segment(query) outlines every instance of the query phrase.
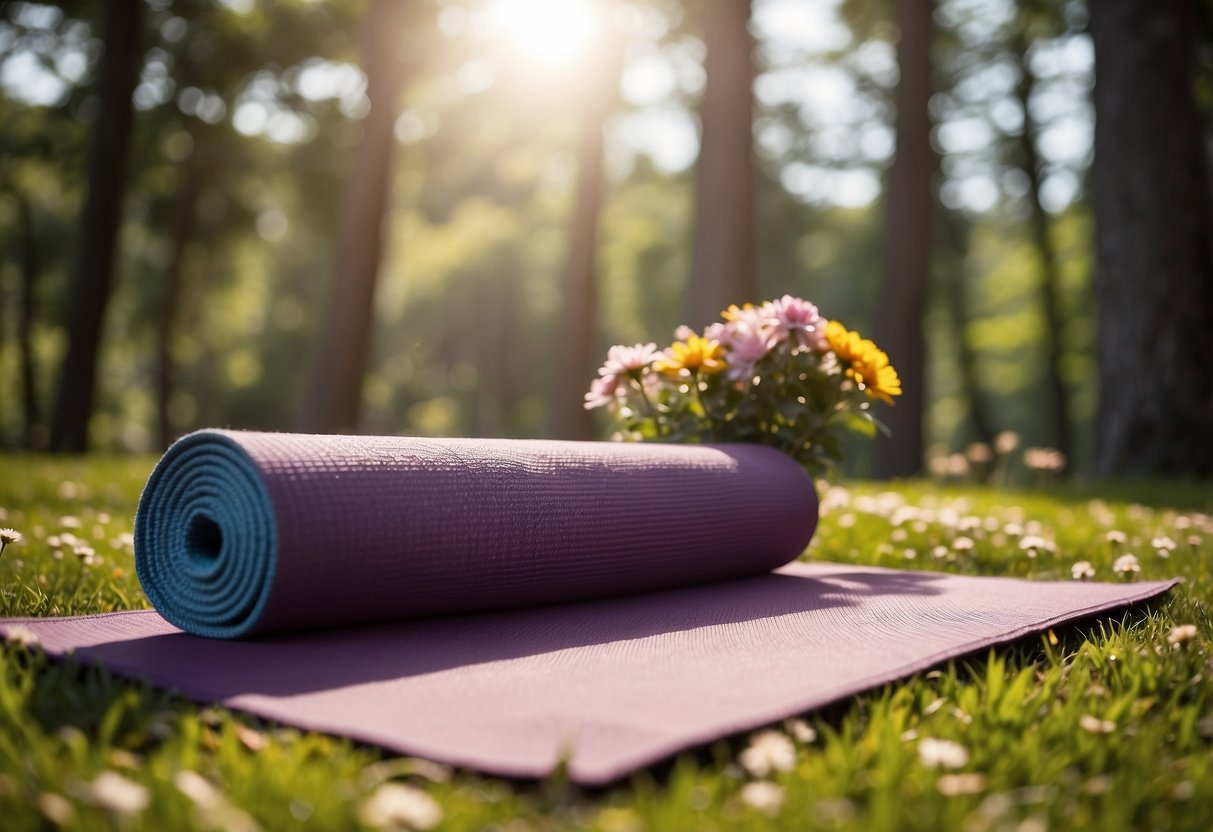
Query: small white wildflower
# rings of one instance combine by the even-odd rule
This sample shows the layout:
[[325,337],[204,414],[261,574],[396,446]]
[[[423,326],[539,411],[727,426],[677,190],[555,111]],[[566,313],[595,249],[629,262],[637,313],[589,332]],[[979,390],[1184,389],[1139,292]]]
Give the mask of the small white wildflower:
[[40,639],[34,630],[25,625],[17,624],[8,628],[5,637],[5,642],[11,644],[19,645],[28,649],[38,646],[40,643]]
[[37,808],[50,822],[59,827],[67,826],[75,820],[75,810],[72,804],[61,795],[55,793],[41,792],[36,799]]
[[1127,538],[1126,534],[1122,531],[1116,529],[1107,531],[1105,538],[1108,543],[1115,546],[1126,544]]
[[946,467],[947,473],[951,476],[960,478],[966,476],[970,470],[970,466],[968,461],[964,455],[960,453],[956,453],[947,457],[946,462]]
[[973,539],[967,536],[960,536],[953,541],[952,546],[953,549],[958,552],[969,552],[973,550],[975,546]]
[[757,781],[748,783],[740,790],[739,797],[744,804],[770,816],[778,814],[784,804],[785,794],[783,788],[777,784],[767,781]]
[[980,465],[990,462],[992,458],[992,450],[988,444],[980,442],[976,442],[971,444],[966,448],[965,453],[970,462]]
[[1008,522],[1001,528],[1004,534],[1010,537],[1018,537],[1024,534],[1024,529],[1019,523],[1013,522]]
[[1007,455],[1016,449],[1020,442],[1020,438],[1019,434],[1011,430],[1005,430],[996,435],[994,441],[995,450],[1001,455]]
[[0,528],[0,555],[2,555],[5,548],[9,545],[20,543],[23,538],[22,534],[14,529],[10,528]]
[[907,560],[913,560],[917,558],[918,552],[913,548],[906,548],[903,553],[903,557]]
[[1086,560],[1082,560],[1073,564],[1071,568],[1072,576],[1074,580],[1086,580],[1095,576],[1095,571],[1090,562]]
[[799,742],[803,744],[811,744],[817,739],[817,733],[814,728],[803,719],[792,719],[785,723],[786,730]]
[[75,516],[68,515],[69,516],[60,517],[58,523],[61,527],[71,529],[80,529],[82,526],[81,521]]
[[938,545],[932,548],[931,553],[932,557],[938,560],[946,559],[950,551],[946,546]]
[[146,787],[114,771],[104,771],[82,788],[80,796],[88,802],[119,815],[134,815],[142,812],[150,804],[150,792]]
[[1195,550],[1200,548],[1204,542],[1202,537],[1193,533],[1185,539],[1189,546]]
[[1044,538],[1034,534],[1027,534],[1019,541],[1019,548],[1024,551],[1029,558],[1034,558],[1041,552],[1051,552],[1055,551],[1055,545],[1050,541]]
[[378,828],[427,830],[439,825],[444,815],[440,805],[424,791],[411,786],[389,782],[378,787],[372,796],[360,806],[359,818],[368,825]]
[[1168,558],[1173,551],[1177,548],[1176,542],[1168,536],[1163,535],[1154,537],[1151,542],[1154,549],[1157,555],[1162,558]]
[[1079,725],[1082,729],[1091,733],[1100,734],[1108,734],[1113,732],[1116,728],[1115,723],[1109,720],[1103,720],[1089,714],[1083,714],[1079,720]]
[[923,738],[918,745],[918,751],[920,762],[925,766],[931,768],[960,768],[967,764],[969,757],[969,753],[965,747],[953,741],[933,738]]
[[173,776],[173,781],[178,790],[193,802],[197,808],[200,825],[232,832],[259,832],[260,826],[248,813],[231,803],[219,789],[203,776],[190,770],[180,770]]
[[86,566],[95,563],[95,551],[91,546],[83,545],[78,545],[73,547],[73,553],[80,562]]
[[1113,572],[1123,576],[1128,576],[1134,573],[1140,573],[1140,565],[1138,559],[1132,554],[1124,554],[1116,559],[1112,566]]
[[221,792],[208,780],[198,773],[188,770],[181,770],[174,775],[173,781],[179,791],[199,806],[210,807],[218,804],[223,798]]
[[754,777],[765,777],[776,771],[788,771],[795,767],[796,753],[795,747],[787,736],[778,731],[765,731],[751,737],[750,745],[739,755],[738,761]]
[[985,790],[986,780],[983,775],[976,773],[945,774],[939,778],[936,785],[940,794],[946,797],[977,794]]
[[1197,626],[1190,624],[1174,626],[1167,638],[1168,643],[1176,647],[1178,647],[1196,638],[1198,634]]

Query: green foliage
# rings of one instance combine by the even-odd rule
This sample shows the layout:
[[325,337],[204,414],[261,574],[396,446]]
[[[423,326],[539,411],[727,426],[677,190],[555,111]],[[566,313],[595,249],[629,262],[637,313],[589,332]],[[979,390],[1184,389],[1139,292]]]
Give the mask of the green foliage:
[[[58,797],[68,805],[74,829],[206,829],[216,822],[176,784],[182,771],[196,772],[213,784],[229,804],[269,830],[301,824],[326,829],[359,828],[359,807],[385,782],[409,783],[435,798],[444,813],[443,829],[646,830],[787,828],[813,830],[917,829],[1002,830],[1053,828],[1203,830],[1213,812],[1213,686],[1209,671],[1213,648],[1213,507],[1206,488],[1160,483],[1121,483],[1101,492],[1063,488],[1033,493],[906,483],[889,489],[867,484],[822,489],[822,521],[807,557],[914,569],[1069,581],[1072,562],[1089,559],[1099,580],[1119,580],[1110,565],[1125,550],[1140,556],[1142,581],[1181,575],[1186,583],[1156,604],[975,656],[839,704],[786,729],[794,752],[790,766],[759,779],[738,762],[749,741],[744,736],[684,755],[602,791],[582,792],[557,776],[539,783],[500,781],[192,704],[148,687],[8,645],[0,658],[0,813],[6,829],[45,829]],[[26,534],[0,558],[0,611],[5,615],[75,614],[143,606],[124,539],[150,458],[48,459],[0,456],[0,522]],[[108,770],[148,788],[147,809],[123,820],[88,801],[90,782]],[[957,743],[968,755],[956,769],[924,765],[922,743],[929,738]],[[49,540],[69,530],[95,548],[97,561],[82,565],[71,553],[57,560]],[[778,786],[783,803],[765,811],[746,802],[744,786],[760,780]],[[1025,533],[1053,539],[1057,550],[1029,558],[1016,542]],[[1178,543],[1166,559],[1153,554],[1153,539],[1165,534]],[[1195,638],[1171,644],[1174,626],[1195,624]],[[1125,543],[1108,542],[1108,531],[1124,532]]]
[[[358,47],[365,0],[239,4],[188,0],[150,4],[115,294],[107,319],[92,442],[104,449],[150,450],[158,444],[159,337],[167,327],[169,433],[207,426],[294,428],[332,275],[333,240],[363,115]],[[578,78],[537,78],[478,41],[468,18],[478,2],[410,2],[401,50],[407,55],[392,201],[362,428],[369,431],[538,435],[542,430],[558,322],[578,129]],[[789,187],[794,172],[883,171],[889,151],[864,150],[891,127],[893,3],[846,2],[838,17],[850,36],[847,44],[813,56],[758,43],[759,87],[814,86],[801,72],[824,70],[855,89],[843,123],[823,123],[793,98],[761,94],[756,101],[758,280],[762,295],[800,294],[868,332],[884,262],[881,204],[845,208]],[[15,196],[29,200],[38,262],[31,337],[37,420],[48,417],[64,343],[67,277],[75,249],[97,49],[92,30],[95,3],[6,3],[0,13],[0,67],[30,56],[62,86],[58,98],[35,101],[7,86],[0,97],[0,387],[0,446],[37,445],[46,424],[27,434],[20,394],[18,328],[22,254]],[[955,448],[970,439],[964,403],[973,395],[988,398],[999,429],[1015,427],[1034,445],[1052,442],[1042,402],[1037,259],[1024,233],[1020,195],[1009,188],[984,215],[948,208],[947,221],[965,229],[950,257],[936,256],[936,283],[960,276],[974,289],[966,320],[954,333],[937,292],[930,321],[932,437]],[[647,106],[624,99],[609,127],[607,185],[598,245],[601,347],[671,330],[678,323],[688,278],[692,197],[691,171],[659,169],[618,127]],[[941,118],[989,118],[990,102],[971,78],[1004,55],[1015,21],[1004,21],[984,44],[970,42],[980,5],[941,2],[937,80]],[[1089,228],[1080,206],[1053,223],[1065,272],[1066,352],[1072,415],[1081,426],[1093,414]],[[671,62],[679,81],[657,107],[690,118],[698,94],[699,4],[654,0],[635,5],[644,24],[629,46],[633,58]],[[963,180],[980,162],[998,182],[1014,182],[1013,136],[998,132],[993,146],[945,158],[940,186]],[[1047,47],[1078,36],[1072,8],[1045,3],[1023,23]],[[959,337],[979,353],[978,389],[964,389],[952,358]]]

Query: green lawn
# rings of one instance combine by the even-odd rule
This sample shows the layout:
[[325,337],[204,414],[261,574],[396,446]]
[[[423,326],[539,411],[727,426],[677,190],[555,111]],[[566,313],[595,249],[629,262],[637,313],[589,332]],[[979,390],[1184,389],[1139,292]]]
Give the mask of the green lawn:
[[[603,829],[862,829],[881,828],[990,830],[1207,828],[1213,813],[1213,699],[1212,620],[1213,495],[1198,486],[1124,485],[1105,490],[1052,487],[1047,494],[914,484],[891,488],[865,482],[824,494],[824,516],[809,557],[904,568],[1070,580],[1073,563],[1088,560],[1098,581],[1185,577],[1185,584],[1153,607],[938,669],[758,738],[739,737],[646,772],[605,791],[580,791],[557,776],[538,784],[496,780],[202,707],[95,670],[55,664],[17,644],[5,645],[0,684],[0,826],[9,831],[58,825],[81,829],[340,829],[411,824],[449,829]],[[0,456],[0,523],[25,535],[0,558],[0,615],[64,615],[146,606],[133,569],[129,533],[137,496],[153,459],[97,458],[86,461]],[[1139,559],[1140,573],[1113,574],[1113,561],[1129,552]],[[1020,548],[1032,535],[1055,543],[1056,551]],[[1176,544],[1164,559],[1155,549],[1159,536]],[[1108,542],[1109,531],[1124,533],[1124,543]]]

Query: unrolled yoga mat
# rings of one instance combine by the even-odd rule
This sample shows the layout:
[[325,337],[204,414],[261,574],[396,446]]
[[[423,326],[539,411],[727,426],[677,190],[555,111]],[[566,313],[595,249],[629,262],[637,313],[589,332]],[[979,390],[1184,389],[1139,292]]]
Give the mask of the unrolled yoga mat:
[[[170,450],[149,481],[136,522],[137,565],[149,595],[159,609],[60,619],[6,620],[0,632],[20,623],[33,630],[48,652],[106,666],[114,672],[291,725],[352,737],[398,751],[505,775],[542,777],[564,760],[574,781],[599,785],[690,746],[797,714],[985,647],[1156,596],[1174,582],[1123,584],[1027,582],[824,564],[781,564],[798,555],[814,528],[816,509],[810,482],[790,460],[764,448],[351,438],[205,432],[188,437]],[[169,621],[201,634],[257,637],[221,640],[184,633]]]

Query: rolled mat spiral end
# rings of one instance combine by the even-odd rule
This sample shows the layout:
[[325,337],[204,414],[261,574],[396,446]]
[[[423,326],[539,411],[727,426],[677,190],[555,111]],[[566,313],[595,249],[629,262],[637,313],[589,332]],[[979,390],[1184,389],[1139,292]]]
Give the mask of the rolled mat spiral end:
[[150,601],[167,621],[194,634],[229,639],[249,634],[255,627],[271,593],[278,559],[278,533],[274,509],[259,470],[244,449],[230,437],[211,429],[190,434],[177,441],[157,464],[141,495],[134,525],[135,570]]

